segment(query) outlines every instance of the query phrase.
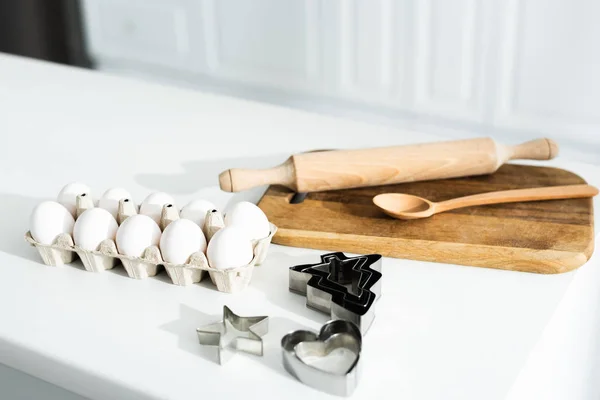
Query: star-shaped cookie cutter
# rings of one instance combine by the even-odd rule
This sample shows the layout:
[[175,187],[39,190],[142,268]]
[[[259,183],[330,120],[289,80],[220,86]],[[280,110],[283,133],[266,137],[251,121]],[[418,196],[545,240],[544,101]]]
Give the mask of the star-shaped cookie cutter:
[[382,256],[378,254],[365,255],[354,257],[347,257],[344,253],[337,252],[321,255],[321,263],[298,265],[290,268],[289,279],[289,290],[306,296],[308,307],[330,314],[332,319],[342,319],[351,321],[359,327],[363,335],[367,332],[375,317],[373,305],[381,295],[381,272]]
[[[243,317],[236,314],[228,307],[224,305],[223,310],[223,319],[219,322],[209,324],[196,329],[200,345],[217,347],[218,361],[221,366],[237,351],[240,351],[260,356],[263,356],[263,343],[262,338],[268,331],[268,316],[259,316]],[[224,342],[224,338],[231,329],[231,326],[237,335],[233,339],[226,343]],[[240,332],[247,335],[241,337]]]

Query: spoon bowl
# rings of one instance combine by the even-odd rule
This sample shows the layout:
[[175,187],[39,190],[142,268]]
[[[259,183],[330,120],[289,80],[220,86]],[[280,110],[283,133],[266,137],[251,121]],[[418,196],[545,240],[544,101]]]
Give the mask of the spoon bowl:
[[386,193],[375,196],[373,199],[374,204],[387,214],[395,218],[406,219],[413,219],[429,217],[434,214],[434,203],[424,198],[408,194],[392,193]]
[[598,194],[598,189],[589,185],[580,185],[560,186],[537,188],[511,190],[479,194],[457,198],[437,203],[414,195],[395,193],[387,193],[378,195],[373,198],[373,203],[388,215],[400,219],[409,220],[429,217],[437,213],[459,208],[481,205],[518,202],[594,197]]

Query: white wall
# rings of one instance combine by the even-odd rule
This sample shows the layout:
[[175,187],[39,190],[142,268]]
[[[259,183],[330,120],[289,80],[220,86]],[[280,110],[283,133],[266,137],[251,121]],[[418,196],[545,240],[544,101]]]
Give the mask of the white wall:
[[213,90],[355,117],[365,116],[387,123],[400,123],[429,130],[447,130],[478,134],[493,134],[516,138],[545,135],[562,139],[561,144],[577,143],[592,144],[600,124],[600,2],[587,0],[368,0],[84,0],[84,15],[90,53],[100,69]]

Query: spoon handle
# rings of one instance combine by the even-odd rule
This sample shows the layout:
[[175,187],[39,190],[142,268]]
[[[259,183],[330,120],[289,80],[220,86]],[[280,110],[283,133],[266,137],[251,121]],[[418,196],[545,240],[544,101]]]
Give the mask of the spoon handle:
[[598,189],[590,185],[583,184],[579,185],[572,185],[522,189],[492,192],[462,197],[440,202],[436,204],[436,212],[441,212],[464,207],[504,203],[564,199],[593,197],[598,194]]

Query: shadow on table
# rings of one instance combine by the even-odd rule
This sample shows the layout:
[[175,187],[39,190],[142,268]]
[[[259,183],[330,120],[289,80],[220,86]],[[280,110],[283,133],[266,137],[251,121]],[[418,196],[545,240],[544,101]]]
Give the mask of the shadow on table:
[[[111,399],[130,399],[159,400],[159,398],[152,396],[145,391],[136,389],[115,379],[107,379],[98,375],[92,371],[66,361],[52,354],[37,351],[11,340],[6,341],[0,337],[0,348],[12,349],[10,353],[20,356],[7,357],[11,365],[0,364],[0,367],[4,366],[0,383],[9,379],[14,389],[18,389],[19,394],[11,395],[11,386],[0,385],[1,399],[59,399],[63,400],[72,399],[86,400],[83,396],[67,390],[77,389],[79,393],[83,391],[90,394],[92,398],[107,398],[109,392]],[[68,387],[63,388],[50,381],[45,381],[32,375],[28,375],[24,372],[16,372],[22,367],[24,371],[30,370],[44,371],[41,375],[67,377],[69,379],[59,378],[59,381],[68,382]],[[14,367],[13,372],[6,375],[6,368]],[[26,387],[16,386],[20,384],[27,385]]]
[[[186,305],[180,303],[180,308],[179,319],[160,326],[161,329],[174,334],[178,337],[178,347],[183,350],[215,363],[218,363],[217,348],[210,346],[199,345],[196,329],[205,325],[221,321],[223,315],[209,315]],[[269,318],[269,331],[263,338],[263,355],[262,357],[242,352],[238,352],[233,356],[238,357],[252,357],[258,362],[271,368],[277,372],[288,377],[292,378],[285,370],[282,364],[282,360],[280,344],[282,337],[293,330],[304,329],[310,329],[305,326],[289,319],[280,317]]]
[[191,194],[202,188],[218,186],[219,184],[218,177],[221,172],[231,168],[242,168],[255,169],[270,168],[280,164],[286,160],[289,156],[288,154],[274,154],[256,157],[247,157],[224,159],[189,161],[182,163],[183,172],[179,173],[155,173],[139,174],[134,177],[135,181],[142,186],[149,189],[163,191],[174,194]]
[[306,306],[306,297],[289,291],[289,268],[296,265],[315,263],[319,262],[319,256],[314,254],[309,254],[297,256],[292,256],[288,254],[274,251],[273,246],[264,264],[254,269],[251,285],[254,288],[264,292],[267,300],[278,307],[283,308],[293,313],[314,321],[319,324],[323,324],[330,319],[330,315],[313,310]]
[[211,361],[217,363],[217,356],[216,349],[206,346],[201,346],[198,341],[196,329],[201,326],[216,322],[222,319],[222,315],[210,315],[188,306],[184,304],[180,304],[179,311],[179,319],[170,322],[161,326],[160,329],[175,334],[178,338],[178,347],[181,349]]
[[269,332],[263,339],[263,357],[256,357],[256,361],[291,379],[295,379],[283,368],[282,360],[281,339],[287,334],[296,330],[313,330],[303,325],[287,318],[279,317],[274,317],[269,319]]
[[25,235],[29,228],[30,215],[36,205],[45,199],[22,196],[14,194],[0,193],[0,251],[19,257],[38,262],[42,261],[37,252],[37,251],[26,242]]

